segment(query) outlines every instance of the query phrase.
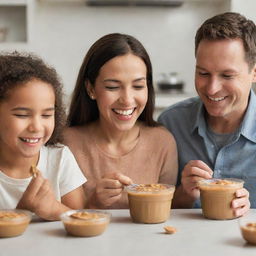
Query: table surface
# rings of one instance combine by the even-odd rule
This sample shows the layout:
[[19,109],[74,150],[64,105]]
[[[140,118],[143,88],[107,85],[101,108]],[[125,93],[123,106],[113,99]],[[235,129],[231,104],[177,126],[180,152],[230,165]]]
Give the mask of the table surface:
[[[131,221],[128,210],[108,210],[112,213],[111,222],[106,231],[100,236],[84,238],[68,236],[65,231],[61,221],[49,222],[35,221],[30,224],[24,234],[17,237],[0,239],[0,256],[23,256],[59,255],[64,256],[77,255],[104,256],[109,255],[113,256],[140,255],[154,256],[163,255],[173,255],[177,256],[182,255],[197,256],[202,255],[207,256],[226,255],[230,256],[243,255],[249,256],[256,255],[256,246],[249,245],[242,239],[239,228],[238,219],[222,221],[205,219],[202,214],[200,209],[172,209],[170,218],[165,223],[157,224],[138,224]],[[163,227],[169,225],[173,226],[177,228],[177,233],[170,235],[164,233]],[[256,209],[251,211],[256,214]]]

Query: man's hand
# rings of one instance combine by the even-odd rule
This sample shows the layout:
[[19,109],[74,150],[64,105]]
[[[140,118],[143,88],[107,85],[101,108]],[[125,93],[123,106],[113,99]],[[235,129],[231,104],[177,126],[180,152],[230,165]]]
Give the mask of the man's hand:
[[192,199],[196,200],[200,196],[200,192],[198,187],[197,186],[198,181],[204,179],[208,179],[212,178],[213,172],[209,166],[202,161],[200,160],[192,160],[187,163],[182,172],[181,182],[183,187],[183,189],[191,198]]
[[250,208],[249,193],[245,188],[240,189],[235,192],[236,197],[237,198],[233,199],[231,206],[234,210],[234,214],[237,218],[238,217],[242,216],[246,214]]

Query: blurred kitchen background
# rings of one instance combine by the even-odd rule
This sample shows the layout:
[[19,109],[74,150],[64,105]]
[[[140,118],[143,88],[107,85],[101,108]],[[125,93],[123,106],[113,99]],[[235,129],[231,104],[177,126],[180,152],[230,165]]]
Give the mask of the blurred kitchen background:
[[79,69],[85,54],[93,42],[105,34],[115,32],[126,33],[134,36],[141,41],[149,53],[153,66],[154,82],[156,90],[156,110],[155,117],[166,107],[180,100],[196,95],[194,88],[194,37],[197,29],[204,20],[216,14],[228,11],[240,12],[256,22],[256,0],[138,0],[143,6],[135,5],[137,0],[114,0],[129,5],[120,6],[106,5],[113,0],[90,0],[92,5],[88,5],[88,0],[0,0],[0,50],[8,50],[29,51],[38,54],[49,64],[54,66],[62,79],[64,85],[66,101],[68,104]]

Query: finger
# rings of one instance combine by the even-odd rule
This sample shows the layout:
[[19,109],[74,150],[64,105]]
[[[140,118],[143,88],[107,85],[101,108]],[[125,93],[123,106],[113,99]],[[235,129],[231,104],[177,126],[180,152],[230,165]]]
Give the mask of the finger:
[[247,197],[240,197],[242,198],[237,198],[233,200],[232,199],[231,207],[235,209],[235,208],[239,208],[243,207],[247,204],[249,204],[249,201]]
[[121,173],[117,173],[116,176],[116,177],[119,181],[121,183],[124,185],[129,185],[133,184],[133,182],[129,177],[122,174]]
[[204,179],[208,179],[212,178],[212,174],[211,174],[208,172],[200,168],[196,167],[187,167],[182,174],[184,177],[189,176],[196,176],[200,177]]
[[238,197],[249,197],[249,193],[248,190],[244,189],[246,188],[240,188],[242,189],[238,189],[235,194],[237,198]]
[[237,208],[234,209],[234,213],[235,217],[239,217],[244,215],[249,211],[250,207],[250,202],[248,201],[243,207]]
[[36,177],[31,179],[31,181],[28,186],[25,192],[24,191],[24,195],[28,195],[32,196],[32,197],[36,195],[42,184],[43,184],[44,180],[40,172],[38,171],[37,175]]
[[188,162],[188,165],[192,167],[196,167],[203,170],[207,172],[212,176],[213,175],[213,171],[212,170],[207,164],[200,160],[192,160]]
[[104,203],[104,205],[108,207],[115,203],[115,202],[119,201],[122,195],[123,194],[119,194],[119,195],[108,198]]
[[36,195],[37,199],[38,200],[39,200],[46,196],[51,190],[50,182],[46,179],[44,179],[44,180],[38,191]]
[[133,183],[133,182],[129,177],[117,172],[109,172],[111,173],[107,173],[102,177],[105,179],[110,179],[117,180],[121,183],[125,185],[129,185]]
[[98,187],[102,187],[104,189],[116,189],[121,188],[123,187],[122,183],[119,182],[119,180],[113,179],[102,179],[102,181],[101,179],[99,183],[98,181]]
[[108,189],[100,190],[96,189],[96,193],[98,197],[103,199],[106,200],[108,198],[116,196],[122,193],[123,189],[121,188],[122,189],[118,188],[120,189]]
[[198,182],[203,179],[197,176],[190,176],[188,177],[183,178],[181,182],[182,182],[183,186],[190,189],[198,188]]

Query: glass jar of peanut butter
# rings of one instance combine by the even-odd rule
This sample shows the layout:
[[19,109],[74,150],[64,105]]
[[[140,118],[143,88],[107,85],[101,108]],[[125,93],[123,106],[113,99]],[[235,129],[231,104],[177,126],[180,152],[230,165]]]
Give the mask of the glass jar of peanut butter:
[[31,212],[24,210],[20,210],[14,209],[16,210],[0,210],[0,237],[12,237],[21,235],[25,231],[31,220],[32,214]]
[[174,186],[165,184],[132,184],[126,188],[128,195],[130,214],[131,217],[134,222],[143,223],[159,223],[164,222],[170,217],[171,204],[175,188]]
[[202,180],[198,182],[198,186],[200,190],[200,196],[203,215],[207,218],[220,220],[233,219],[235,218],[231,204],[232,201],[235,197],[235,192],[239,189],[243,187],[244,181],[239,179],[225,178],[227,179],[216,179]]
[[60,216],[64,226],[67,233],[73,236],[87,237],[100,235],[101,234],[105,231],[110,221],[111,214],[109,212],[96,210],[90,210],[84,209],[86,210],[71,210],[64,213]]

